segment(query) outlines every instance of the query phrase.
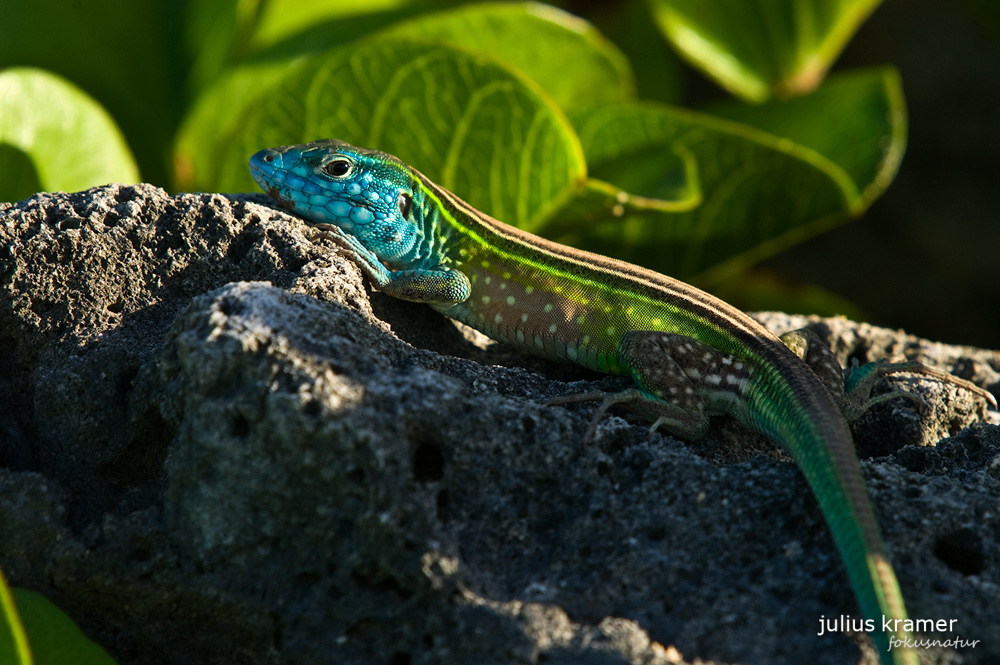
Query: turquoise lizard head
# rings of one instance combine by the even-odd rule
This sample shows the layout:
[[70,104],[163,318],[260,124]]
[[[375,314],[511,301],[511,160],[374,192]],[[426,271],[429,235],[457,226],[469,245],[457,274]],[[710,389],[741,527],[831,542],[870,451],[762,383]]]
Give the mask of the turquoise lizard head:
[[416,184],[408,168],[398,159],[385,153],[352,146],[336,139],[326,139],[305,144],[264,149],[253,155],[249,162],[252,177],[271,196],[293,212],[310,221],[334,225],[355,238],[381,261],[391,263],[411,260],[421,244],[421,225],[414,218],[413,194]]

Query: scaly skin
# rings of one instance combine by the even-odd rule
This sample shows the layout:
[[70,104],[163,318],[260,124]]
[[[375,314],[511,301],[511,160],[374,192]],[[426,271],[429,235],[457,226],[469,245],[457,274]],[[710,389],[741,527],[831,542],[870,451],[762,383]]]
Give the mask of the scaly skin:
[[726,414],[778,441],[796,461],[816,497],[838,546],[863,616],[874,621],[873,639],[883,664],[916,665],[916,654],[910,649],[889,646],[890,639],[912,639],[904,629],[882,631],[883,615],[891,620],[906,619],[904,603],[865,488],[849,430],[833,396],[801,358],[749,316],[710,295],[677,280],[620,261],[569,248],[526,233],[484,215],[390,155],[329,140],[262,151],[249,160],[253,177],[270,195],[309,222],[325,226],[378,289],[396,297],[421,302],[500,341],[557,360],[577,363],[601,372],[633,376],[637,388],[606,397],[604,406],[622,402],[677,436],[696,438],[708,428],[708,416]]

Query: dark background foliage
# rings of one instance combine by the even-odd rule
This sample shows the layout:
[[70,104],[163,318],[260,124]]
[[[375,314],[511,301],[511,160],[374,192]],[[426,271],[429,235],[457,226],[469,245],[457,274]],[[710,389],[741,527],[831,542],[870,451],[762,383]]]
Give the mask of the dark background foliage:
[[999,3],[960,3],[935,0],[890,0],[877,10],[846,49],[838,65],[853,66],[870,62],[893,62],[900,70],[909,113],[909,145],[896,180],[862,219],[806,242],[762,264],[788,280],[816,283],[844,295],[866,312],[873,323],[902,328],[929,339],[1000,349],[1000,218],[997,193],[1000,180],[1000,65]]

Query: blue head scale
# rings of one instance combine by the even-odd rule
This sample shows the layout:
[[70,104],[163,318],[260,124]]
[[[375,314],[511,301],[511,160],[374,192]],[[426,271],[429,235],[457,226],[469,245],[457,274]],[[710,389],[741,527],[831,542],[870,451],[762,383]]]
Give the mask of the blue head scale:
[[334,225],[353,236],[382,261],[394,262],[411,253],[419,241],[420,229],[411,219],[413,190],[408,169],[396,158],[381,152],[355,147],[333,138],[304,144],[265,149],[253,155],[250,160],[251,175],[262,188],[292,211],[308,219]]

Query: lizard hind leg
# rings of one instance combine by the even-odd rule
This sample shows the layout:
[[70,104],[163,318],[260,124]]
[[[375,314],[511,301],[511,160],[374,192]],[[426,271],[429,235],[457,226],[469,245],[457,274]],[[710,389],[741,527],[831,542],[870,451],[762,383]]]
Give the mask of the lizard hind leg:
[[618,348],[621,363],[626,367],[637,387],[624,392],[638,393],[629,404],[631,410],[653,423],[650,428],[650,436],[661,427],[672,435],[688,440],[698,440],[708,431],[709,418],[700,390],[703,374],[699,365],[702,344],[686,336],[658,331],[632,331],[623,335]]
[[848,422],[854,422],[871,407],[879,403],[900,397],[913,401],[922,412],[926,407],[924,401],[917,395],[901,391],[897,391],[872,398],[871,393],[877,379],[887,372],[879,370],[879,362],[869,363],[861,367],[853,366],[849,372],[844,371],[832,350],[824,343],[815,332],[807,328],[803,328],[787,332],[780,336],[780,340],[801,359],[805,362],[821,381],[836,401],[842,414]]
[[637,386],[615,393],[593,392],[554,398],[548,404],[560,404],[582,401],[601,400],[588,429],[585,439],[591,440],[604,413],[612,406],[621,405],[653,423],[650,429],[650,437],[660,427],[674,436],[687,440],[700,439],[708,431],[710,415],[727,412],[740,395],[748,375],[746,368],[733,357],[690,337],[659,331],[632,331],[623,336],[618,349],[620,360]]
[[894,399],[903,398],[915,403],[922,413],[926,410],[927,404],[920,396],[906,391],[898,390],[872,397],[871,393],[878,379],[883,376],[894,373],[913,373],[933,377],[940,381],[954,384],[982,397],[995,407],[996,402],[992,395],[983,388],[938,369],[932,368],[915,361],[893,363],[882,359],[859,366],[856,361],[846,371],[842,370],[832,350],[810,329],[804,328],[787,332],[780,337],[781,341],[805,362],[817,375],[837,402],[844,416],[849,422],[853,422],[873,406]]
[[[695,439],[703,435],[708,426],[708,420],[700,410],[692,413],[677,405],[666,402],[635,386],[618,392],[593,391],[586,393],[561,396],[549,399],[546,405],[556,405],[587,401],[601,400],[601,403],[594,412],[584,437],[584,442],[589,444],[594,438],[599,424],[608,410],[614,406],[623,406],[645,418],[654,422],[649,431],[650,437],[661,426],[666,430],[688,439]],[[699,416],[703,417],[703,423],[699,420]]]

